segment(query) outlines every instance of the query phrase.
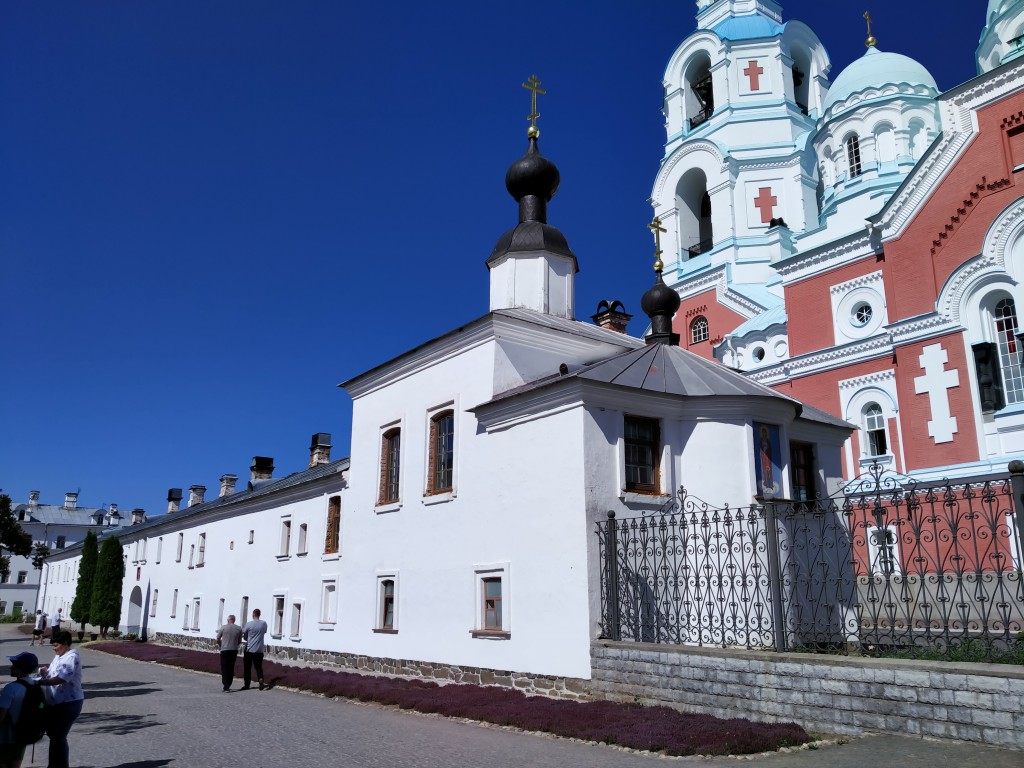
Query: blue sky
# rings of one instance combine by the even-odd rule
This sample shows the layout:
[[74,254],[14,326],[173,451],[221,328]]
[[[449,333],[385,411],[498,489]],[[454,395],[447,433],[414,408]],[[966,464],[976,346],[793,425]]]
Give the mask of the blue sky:
[[[696,25],[693,0],[408,3],[161,1],[53,2],[7,2],[0,13],[0,284],[5,312],[0,326],[0,486],[18,502],[38,488],[44,503],[62,503],[64,491],[80,490],[79,504],[164,511],[167,488],[202,484],[213,497],[224,472],[246,480],[253,455],[274,456],[277,477],[305,468],[312,433],[332,432],[335,458],[348,455],[351,401],[336,384],[488,311],[486,259],[499,235],[516,223],[517,208],[504,189],[504,171],[525,149],[529,94],[520,84],[535,72],[548,92],[540,101],[541,151],[561,169],[562,184],[548,211],[578,256],[577,316],[586,320],[602,298],[620,299],[635,316],[629,332],[644,332],[639,298],[652,281],[649,195],[664,143],[661,79],[668,57]],[[983,1],[944,11],[933,2],[908,0],[871,9],[880,48],[919,59],[945,90],[975,75],[974,51],[984,20]],[[863,3],[789,1],[783,14],[808,23],[825,42],[836,75],[864,50]]]

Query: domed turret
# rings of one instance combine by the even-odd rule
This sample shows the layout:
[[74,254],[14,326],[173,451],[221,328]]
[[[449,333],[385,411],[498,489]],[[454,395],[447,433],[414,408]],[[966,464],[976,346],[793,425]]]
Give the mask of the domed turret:
[[1010,61],[1024,56],[1024,0],[989,0],[985,21],[985,26],[981,34],[976,54],[978,73],[982,74]]
[[648,227],[654,232],[656,245],[654,270],[656,274],[655,284],[645,292],[641,300],[641,307],[651,320],[651,329],[645,339],[648,345],[660,343],[678,346],[680,338],[679,334],[672,331],[672,321],[681,304],[681,299],[677,292],[664,283],[662,274],[663,268],[660,234],[666,231],[662,228],[660,219],[656,217]]
[[508,192],[521,206],[520,221],[531,220],[546,221],[546,203],[556,194],[560,181],[560,174],[555,164],[540,154],[537,144],[537,136],[530,136],[528,149],[524,155],[511,164],[506,174],[505,182]]
[[933,77],[920,63],[904,55],[880,51],[876,46],[870,46],[864,55],[841,72],[829,88],[823,107],[826,120],[830,117],[829,112],[835,105],[840,104],[856,94],[870,90],[882,91],[885,86],[890,85],[900,86],[919,93],[923,90],[936,97],[938,93],[938,87]]

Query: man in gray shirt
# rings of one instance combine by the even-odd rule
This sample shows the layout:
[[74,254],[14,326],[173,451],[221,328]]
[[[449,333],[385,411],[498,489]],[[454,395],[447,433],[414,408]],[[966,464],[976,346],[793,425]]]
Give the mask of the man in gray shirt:
[[242,636],[242,628],[235,623],[236,619],[235,615],[229,615],[226,624],[218,629],[216,637],[220,650],[220,659],[223,688],[225,692],[229,691],[234,677],[234,672],[238,649]]
[[266,622],[260,619],[261,613],[260,609],[254,609],[252,613],[252,620],[245,625],[242,635],[242,640],[245,645],[245,652],[243,662],[243,690],[250,688],[252,666],[255,666],[260,691],[265,688],[262,662],[265,648],[264,639],[269,627]]

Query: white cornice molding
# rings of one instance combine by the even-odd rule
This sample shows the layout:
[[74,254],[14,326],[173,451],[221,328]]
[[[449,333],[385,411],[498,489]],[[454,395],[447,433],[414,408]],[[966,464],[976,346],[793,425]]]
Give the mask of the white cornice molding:
[[682,299],[686,299],[712,289],[724,289],[727,285],[727,265],[722,265],[692,278],[684,278],[670,285],[679,294]]
[[858,260],[876,255],[876,251],[866,230],[841,240],[829,242],[823,246],[789,258],[777,264],[776,268],[786,285],[791,284],[843,265],[851,264]]
[[664,191],[664,187],[673,170],[685,156],[698,152],[705,152],[711,155],[717,162],[723,173],[727,171],[725,158],[717,144],[707,139],[699,139],[686,143],[674,150],[659,169],[652,196],[655,201],[659,200]]
[[845,113],[856,108],[863,103],[880,99],[910,98],[916,101],[922,99],[935,99],[938,94],[935,90],[923,85],[895,84],[888,84],[883,87],[872,87],[852,94],[844,100],[835,103],[830,106],[823,116],[823,122],[827,123],[836,121]]
[[766,308],[759,305],[755,302],[739,293],[734,291],[724,282],[716,287],[716,298],[719,304],[748,319],[766,311]]
[[893,369],[883,370],[849,379],[842,380],[838,383],[840,391],[847,390],[857,390],[866,386],[883,384],[889,382],[894,382],[896,377]]
[[877,286],[883,282],[883,278],[881,270],[863,275],[848,281],[831,286],[830,291],[832,295],[844,294],[858,287],[870,286]]

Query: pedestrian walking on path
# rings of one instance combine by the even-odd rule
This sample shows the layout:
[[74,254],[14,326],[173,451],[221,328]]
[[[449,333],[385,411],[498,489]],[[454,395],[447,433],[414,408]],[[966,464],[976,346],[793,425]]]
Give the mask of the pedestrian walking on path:
[[46,701],[50,708],[50,721],[47,728],[49,740],[49,757],[48,768],[69,768],[69,748],[67,738],[73,724],[81,713],[84,701],[82,685],[82,664],[77,650],[72,649],[71,633],[67,631],[55,631],[51,643],[57,656],[44,671],[41,667],[39,672],[45,676],[38,683],[44,687]]
[[37,610],[35,620],[30,646],[34,646],[38,639],[39,645],[43,645],[43,637],[47,623],[47,615],[41,610]]
[[236,619],[235,615],[228,615],[227,623],[218,629],[216,637],[220,650],[220,660],[223,691],[229,691],[234,677],[234,673],[238,650],[242,636],[242,628],[235,623]]
[[243,691],[250,688],[252,668],[255,666],[260,691],[264,689],[263,659],[265,648],[264,639],[269,627],[266,622],[260,619],[261,613],[260,609],[254,609],[252,613],[252,620],[247,623],[243,631],[242,639],[245,646],[245,652],[243,662]]

